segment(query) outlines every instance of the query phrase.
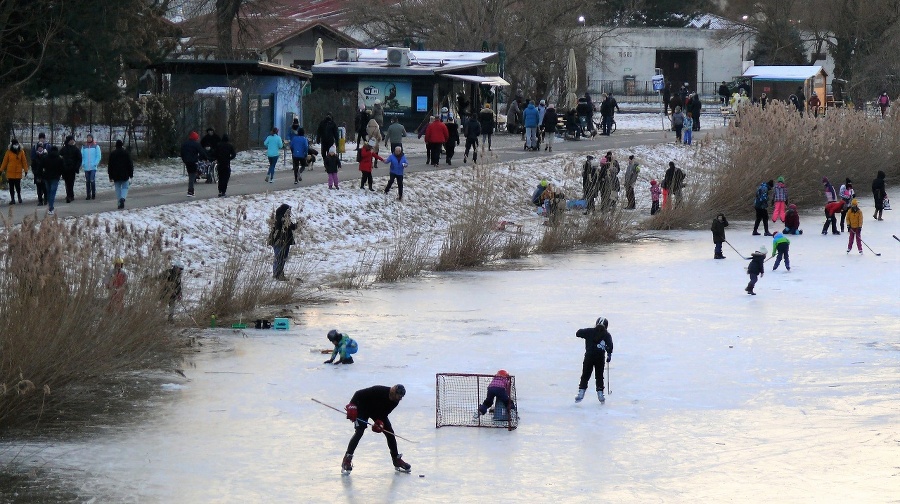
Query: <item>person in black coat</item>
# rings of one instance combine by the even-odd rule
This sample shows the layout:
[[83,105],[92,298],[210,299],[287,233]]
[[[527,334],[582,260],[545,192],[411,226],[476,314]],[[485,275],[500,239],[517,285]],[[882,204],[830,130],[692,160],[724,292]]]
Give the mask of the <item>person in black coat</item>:
[[447,118],[445,122],[448,132],[448,139],[444,144],[444,148],[446,156],[446,164],[451,165],[456,146],[460,144],[459,128],[457,123],[453,119],[452,115]]
[[876,177],[872,183],[872,188],[875,206],[875,214],[872,216],[877,220],[881,221],[884,207],[884,200],[887,196],[886,192],[885,181],[886,175],[884,171],[878,171]]
[[48,145],[40,141],[32,148],[31,163],[31,167],[38,199],[38,206],[44,206],[46,197],[46,185],[44,182],[44,164],[49,154],[47,147]]
[[477,163],[479,138],[484,132],[482,124],[478,118],[473,114],[469,121],[465,130],[465,136],[466,140],[463,163],[466,163],[471,148],[473,152],[473,162]]
[[719,213],[712,222],[711,226],[711,230],[715,246],[714,255],[714,259],[725,259],[725,257],[722,253],[722,243],[726,241],[725,234],[725,229],[728,225],[728,221],[723,213]]
[[224,134],[216,149],[215,154],[217,164],[218,182],[218,197],[226,197],[227,188],[231,172],[230,162],[236,157],[236,152],[234,147],[230,142],[229,135]]
[[356,448],[368,425],[368,420],[372,419],[372,431],[376,433],[384,433],[394,467],[397,471],[410,472],[411,466],[402,460],[402,454],[398,453],[398,448],[393,428],[388,416],[399,404],[407,391],[401,383],[390,387],[378,385],[356,391],[345,408],[348,419],[354,423],[355,432],[348,445],[347,450],[342,462],[342,470],[345,474],[352,471],[352,459]]
[[129,153],[124,149],[122,140],[117,140],[115,149],[110,154],[108,164],[108,174],[110,181],[114,183],[118,205],[117,209],[123,209],[126,201],[130,180],[134,174],[134,165]]
[[59,150],[56,146],[52,146],[46,159],[43,165],[43,179],[46,186],[46,195],[48,206],[48,215],[54,215],[55,200],[60,178],[65,168],[63,159],[60,155]]
[[552,149],[556,134],[557,129],[558,117],[554,106],[550,105],[546,110],[544,116],[541,126],[544,132],[545,144],[545,150],[552,152]]
[[[669,106],[672,98],[671,89],[671,82],[666,81],[662,93],[662,98],[663,102],[664,114],[668,115]],[[674,106],[671,111],[674,113]]]
[[576,337],[585,339],[585,351],[578,393],[576,397],[576,402],[581,402],[587,389],[587,385],[593,370],[595,379],[596,390],[600,403],[605,402],[603,375],[605,363],[610,362],[613,349],[613,341],[611,335],[608,331],[608,319],[599,316],[594,327],[579,329],[576,333]]
[[181,158],[185,166],[189,179],[187,196],[194,197],[194,184],[197,178],[198,164],[200,160],[208,160],[209,156],[199,142],[199,135],[195,132],[191,132],[188,137],[187,141],[184,142],[181,147]]
[[207,153],[208,157],[211,159],[215,158],[216,149],[219,144],[222,140],[216,133],[214,129],[210,127],[206,131],[206,135],[202,139],[200,143],[201,145]]
[[285,280],[284,269],[291,245],[295,244],[294,232],[297,228],[297,224],[291,220],[291,207],[286,204],[282,204],[275,212],[273,226],[270,232],[269,239],[269,245],[273,247],[273,277],[277,280]]
[[718,94],[723,105],[727,105],[730,98],[731,94],[726,82],[722,81],[721,85],[720,85],[718,90]]
[[[337,127],[332,118],[331,114],[326,114],[325,118],[320,123],[317,129],[316,140],[321,146],[321,151],[323,154],[328,152],[331,146],[335,145],[339,137],[339,132]],[[365,123],[362,127],[364,132],[366,127]]]
[[764,263],[768,252],[767,248],[763,246],[758,251],[754,251],[751,255],[750,263],[747,270],[750,280],[745,290],[749,295],[757,295],[753,290],[758,278],[764,276]]
[[692,97],[690,105],[690,110],[692,114],[693,124],[692,131],[700,131],[700,118],[702,106],[701,100],[699,94],[694,93]]
[[62,158],[64,167],[62,175],[65,184],[66,198],[66,203],[69,203],[75,199],[74,192],[74,182],[82,164],[82,158],[81,151],[75,145],[75,141],[74,136],[70,135],[66,137],[65,146],[59,151]]

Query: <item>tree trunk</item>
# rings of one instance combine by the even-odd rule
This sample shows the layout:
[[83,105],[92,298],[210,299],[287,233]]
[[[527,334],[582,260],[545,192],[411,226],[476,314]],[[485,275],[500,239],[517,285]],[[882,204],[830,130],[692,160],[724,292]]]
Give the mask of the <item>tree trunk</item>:
[[240,10],[242,0],[216,0],[216,23],[217,45],[216,56],[220,59],[230,59],[233,55],[233,31],[232,26]]

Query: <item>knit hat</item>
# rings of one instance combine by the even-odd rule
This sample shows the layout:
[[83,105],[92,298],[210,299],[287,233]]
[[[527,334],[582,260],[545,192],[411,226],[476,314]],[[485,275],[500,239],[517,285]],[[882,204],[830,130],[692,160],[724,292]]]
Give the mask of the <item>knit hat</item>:
[[542,187],[546,187],[549,185],[549,181],[545,179],[542,179],[540,183],[540,184]]
[[858,201],[855,197],[854,199],[852,199],[850,203],[852,207],[853,206],[858,206]]
[[66,138],[65,143],[67,143],[67,145],[70,141],[74,141],[74,136],[70,135],[69,134]]
[[496,373],[497,376],[508,377],[509,375],[509,374],[506,370],[502,369]]
[[822,181],[824,183],[828,183],[829,181],[827,177],[823,176]]
[[785,179],[784,178],[783,176],[779,176],[777,179],[778,182],[782,182],[783,183]]
[[777,240],[783,237],[783,234],[780,232],[776,232],[773,237],[773,240]]
[[790,204],[789,207],[789,209],[796,210],[797,208],[796,204]]
[[193,131],[189,134],[189,140],[196,141],[200,140],[199,139],[199,135],[197,132]]
[[846,185],[847,184],[848,184],[852,183],[851,179],[847,178],[845,180]]
[[336,153],[336,149],[333,145],[329,147],[328,154],[334,154]]
[[651,185],[654,186],[658,184],[658,183],[656,179],[652,179],[650,182]]
[[406,391],[405,387],[401,384],[394,385],[395,393],[401,398],[405,397]]
[[115,144],[116,148],[124,147],[123,146],[124,144],[122,140],[121,139],[117,139]]
[[766,245],[760,247],[759,252],[764,255],[768,253],[768,249]]

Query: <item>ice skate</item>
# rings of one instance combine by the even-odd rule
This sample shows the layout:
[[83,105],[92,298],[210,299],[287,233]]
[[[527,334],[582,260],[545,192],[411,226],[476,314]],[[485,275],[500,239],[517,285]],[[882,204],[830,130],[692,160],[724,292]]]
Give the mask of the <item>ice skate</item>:
[[599,402],[604,403],[605,403],[605,397],[602,390],[598,390],[597,393]]
[[393,459],[393,464],[396,471],[401,472],[409,473],[411,470],[411,465],[407,463],[402,460],[402,454],[397,454]]
[[586,390],[587,389],[579,389],[577,395],[574,402],[578,403],[582,401],[584,397]]
[[343,458],[341,466],[342,474],[349,474],[352,470],[352,459],[353,455],[348,453]]

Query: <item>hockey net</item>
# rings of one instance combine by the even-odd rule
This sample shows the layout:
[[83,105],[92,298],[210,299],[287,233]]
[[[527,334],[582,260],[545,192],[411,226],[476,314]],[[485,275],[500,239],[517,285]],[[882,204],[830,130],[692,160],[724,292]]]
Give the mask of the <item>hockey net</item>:
[[[509,411],[503,401],[495,398],[494,405],[483,415],[476,415],[479,405],[486,399],[488,386],[493,379],[494,375],[479,374],[437,373],[436,378],[436,428],[447,426],[485,427],[515,429],[518,425],[518,417],[516,408]],[[510,400],[513,405],[517,404],[515,377],[509,376],[509,392]]]

